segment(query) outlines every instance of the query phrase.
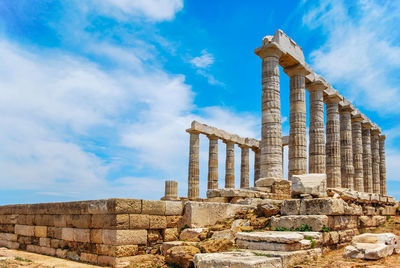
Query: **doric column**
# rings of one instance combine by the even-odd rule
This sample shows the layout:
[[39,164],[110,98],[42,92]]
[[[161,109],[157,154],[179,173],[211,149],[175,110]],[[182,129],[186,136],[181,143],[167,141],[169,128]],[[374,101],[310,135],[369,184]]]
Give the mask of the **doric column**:
[[354,176],[353,155],[352,134],[351,117],[351,113],[354,109],[354,107],[348,100],[344,99],[339,103],[340,119],[340,142],[341,146],[340,150],[341,154],[341,183],[342,187],[353,190],[354,188]]
[[208,135],[209,141],[209,151],[208,172],[208,190],[214,189],[218,189],[218,139],[216,136],[212,135]]
[[370,121],[363,115],[362,128],[362,132],[363,154],[363,164],[364,186],[364,191],[368,193],[373,193],[372,164],[371,141],[371,136],[370,132],[371,126],[372,126]]
[[279,59],[282,53],[280,50],[275,47],[264,46],[256,50],[256,54],[262,58],[262,129],[260,147],[261,151],[260,166],[260,177],[257,182],[257,186],[264,186],[262,178],[283,178],[282,165],[282,143],[280,95],[279,63]]
[[188,182],[188,198],[191,200],[198,199],[199,197],[199,133],[190,129],[186,131],[190,133],[190,144],[189,159]]
[[354,189],[360,192],[364,192],[364,185],[363,164],[363,156],[362,133],[362,128],[361,123],[363,119],[360,112],[356,110],[352,112],[352,128],[353,150],[353,155],[354,177]]
[[283,69],[284,71],[290,78],[290,107],[289,122],[290,126],[289,141],[289,163],[288,178],[291,179],[292,175],[299,175],[307,173],[307,151],[306,128],[306,114],[305,91],[305,75],[310,73],[301,65],[297,65],[292,67]]
[[371,129],[371,142],[372,162],[372,167],[373,187],[373,193],[380,193],[380,165],[379,144],[379,138],[380,130],[374,123]]
[[164,198],[161,199],[164,200],[179,200],[177,190],[178,186],[178,182],[176,181],[165,181],[165,194]]
[[329,89],[324,91],[325,95],[324,97],[324,101],[326,104],[327,119],[326,126],[326,162],[327,184],[328,188],[334,188],[341,187],[341,176],[340,141],[340,135],[339,118],[338,103],[343,99],[336,90]]
[[231,141],[224,141],[224,142],[226,145],[226,163],[225,182],[225,188],[235,188],[235,183],[234,164],[234,145],[235,143]]
[[258,148],[252,148],[255,157],[254,158],[254,186],[256,185],[256,181],[260,178],[260,164],[261,150]]
[[309,168],[308,166],[309,173],[326,173],[326,161],[325,138],[324,109],[323,92],[326,88],[323,82],[317,80],[317,81],[307,84],[307,89],[309,92],[309,156]]
[[386,139],[385,135],[381,135],[379,138],[379,143],[380,163],[380,191],[382,195],[387,195],[386,178],[386,170],[385,151],[385,139]]
[[247,146],[239,146],[241,149],[241,171],[240,184],[240,188],[245,188],[249,187],[249,147]]

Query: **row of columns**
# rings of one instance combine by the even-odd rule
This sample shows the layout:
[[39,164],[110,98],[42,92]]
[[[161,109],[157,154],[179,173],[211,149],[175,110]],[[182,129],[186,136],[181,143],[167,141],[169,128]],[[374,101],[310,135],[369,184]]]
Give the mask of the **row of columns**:
[[[305,99],[305,88],[309,91],[310,108],[308,170],[309,173],[327,173],[327,187],[341,187],[356,190],[386,195],[386,175],[384,139],[377,126],[373,126],[368,119],[355,110],[353,105],[325,83],[318,79],[306,86],[306,76],[311,72],[305,67],[299,64],[283,69],[290,78],[290,109],[289,122],[290,126],[289,143],[289,160],[288,167],[290,180],[292,175],[307,174],[306,108]],[[263,186],[262,182],[263,178],[282,178],[282,156],[279,64],[282,53],[276,46],[259,48],[256,52],[262,59],[262,122],[260,180],[255,183],[259,186]],[[324,102],[326,106],[326,143],[325,141]]]
[[[188,198],[192,200],[200,198],[199,197],[199,132],[189,129],[188,130],[190,137],[188,183]],[[218,189],[218,142],[219,138],[213,135],[207,135],[209,142],[208,178],[208,190]],[[235,155],[234,151],[235,143],[232,141],[227,141],[223,141],[226,145],[225,179],[225,188],[235,188]],[[249,153],[250,147],[240,144],[241,152],[240,186],[241,188],[245,188],[249,187],[249,173],[250,169],[249,164]],[[260,149],[251,147],[255,154],[254,167],[254,180],[258,179],[260,175]]]

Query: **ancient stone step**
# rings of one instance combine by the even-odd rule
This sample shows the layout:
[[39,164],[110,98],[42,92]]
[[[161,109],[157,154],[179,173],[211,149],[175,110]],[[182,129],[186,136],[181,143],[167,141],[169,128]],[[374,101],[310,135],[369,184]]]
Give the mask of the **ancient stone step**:
[[226,252],[222,253],[196,254],[194,257],[194,264],[196,268],[223,268],[230,267],[253,268],[260,268],[265,267],[278,268],[285,267],[282,264],[281,258],[277,257],[268,257],[268,255],[259,254],[255,254],[250,252]]
[[265,232],[250,232],[252,233],[241,232],[237,233],[237,240],[242,240],[258,242],[280,243],[284,243],[288,244],[297,243],[305,238],[304,237],[304,236],[295,232],[286,232],[272,231],[269,231]]
[[323,228],[328,226],[328,216],[324,215],[292,215],[290,216],[272,217],[271,220],[271,227],[272,229],[279,228],[284,228],[288,229],[293,228],[293,229],[300,228],[303,226],[301,225],[306,225],[312,228],[312,231],[322,231]]
[[262,250],[275,251],[294,251],[306,249],[310,249],[312,244],[310,240],[306,240],[304,239],[297,242],[288,244],[289,243],[285,243],[263,242],[257,242],[253,241],[241,240],[238,239],[236,242],[239,248],[244,249]]

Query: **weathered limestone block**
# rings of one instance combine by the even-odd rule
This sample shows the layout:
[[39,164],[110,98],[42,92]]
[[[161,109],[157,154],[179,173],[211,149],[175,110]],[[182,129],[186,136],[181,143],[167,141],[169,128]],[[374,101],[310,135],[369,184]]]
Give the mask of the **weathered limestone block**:
[[383,208],[382,215],[387,216],[387,215],[390,216],[395,216],[397,211],[397,207],[395,206],[386,206]]
[[315,197],[325,197],[326,195],[326,174],[307,174],[305,175],[293,175],[292,178],[292,185],[291,189],[292,191],[292,195],[297,196],[301,195],[302,194],[309,194]]
[[325,198],[318,198],[314,199],[304,199],[301,201],[300,212],[301,215],[343,215],[345,210],[346,203],[341,199]]
[[178,240],[179,237],[178,230],[177,228],[168,228],[163,230],[163,240],[166,241],[173,241]]
[[102,236],[102,240],[104,244],[115,245],[146,245],[147,243],[147,230],[110,230],[104,229],[103,232]]
[[165,215],[166,209],[166,203],[165,201],[151,200],[142,200],[142,214],[155,215]]
[[[67,227],[71,227],[80,228],[76,226],[89,226],[85,228],[93,228],[116,229],[129,229],[129,214],[108,214],[106,215],[96,214],[91,216],[91,222],[89,217],[89,221],[86,225],[86,222],[85,218],[82,218],[85,222],[80,224],[79,221],[79,217],[76,218],[75,224],[68,224],[68,219],[67,222]],[[87,216],[85,215],[67,215],[69,216]]]
[[[174,228],[178,227],[179,223],[182,219],[184,217],[180,216],[166,216],[167,224],[167,228]],[[147,228],[142,228],[145,229]]]
[[[54,215],[34,215],[34,225],[49,226],[54,226]],[[73,215],[68,215],[71,216]],[[79,216],[78,214],[77,216]]]
[[262,242],[258,242],[238,239],[235,243],[241,248],[256,250],[260,250],[281,251],[295,251],[305,249],[309,249],[311,246],[311,241],[309,240],[301,240],[298,242],[289,244],[287,243],[280,243]]
[[16,241],[17,241],[17,235],[12,233],[0,233],[0,240]]
[[182,221],[182,226],[187,225],[192,228],[198,228],[207,226],[214,225],[218,220],[225,219],[232,217],[239,211],[245,209],[250,208],[250,206],[234,204],[224,203],[202,202],[194,202],[190,201],[185,204],[184,213],[184,217]]
[[275,228],[287,228],[285,229],[295,228],[293,229],[299,228],[303,225],[301,224],[307,225],[312,228],[313,231],[321,231],[325,225],[326,228],[328,225],[328,216],[324,215],[289,215],[291,216],[272,217],[271,220],[271,227],[274,231]]
[[[17,220],[17,224],[22,225],[33,225],[34,223],[34,215],[19,215]],[[54,215],[55,217],[60,215]],[[65,227],[64,225],[63,227]]]
[[360,216],[359,219],[359,224],[361,228],[374,227],[378,226],[384,223],[386,219],[386,217],[384,216]]
[[181,233],[179,237],[180,240],[185,241],[194,242],[198,242],[205,239],[207,236],[208,229],[206,228],[187,228],[189,229],[184,229]]
[[233,248],[234,242],[230,240],[222,238],[223,239],[214,240],[210,240],[204,241],[199,243],[199,247],[202,253],[213,253],[226,251]]
[[349,205],[346,202],[344,209],[344,214],[347,215],[355,215],[359,216],[363,215],[363,211],[361,206],[353,203]]
[[339,230],[338,232],[339,238],[339,242],[340,244],[350,242],[355,234],[356,234],[354,230],[355,229],[349,229],[347,230]]
[[45,238],[43,237],[39,239],[39,245],[43,247],[51,247],[51,239],[49,238]]
[[263,205],[261,204],[257,206],[257,210],[263,215],[266,217],[270,217],[275,215],[279,213],[280,211],[280,207],[277,206],[272,204],[265,204]]
[[212,240],[216,240],[224,238],[230,240],[234,241],[236,238],[236,232],[232,231],[234,230],[229,230],[215,231],[213,234],[211,238]]
[[129,221],[130,229],[148,229],[150,228],[150,224],[149,215],[141,214],[130,214],[129,217]]
[[167,228],[167,224],[166,217],[164,216],[149,216],[149,221],[150,229],[163,229]]
[[328,188],[327,191],[328,196],[332,197],[336,194],[340,196],[340,198],[346,201],[354,201],[358,199],[359,197],[359,193],[348,189],[340,188]]
[[113,214],[138,214],[142,213],[142,200],[136,199],[108,199],[107,201],[107,205],[108,213]]
[[191,267],[193,261],[193,257],[197,254],[200,253],[200,249],[197,248],[193,246],[176,246],[178,247],[173,247],[168,250],[166,254],[166,262],[170,264],[174,264],[178,265],[183,268],[187,268]]
[[135,267],[139,268],[144,267],[161,267],[165,265],[165,259],[163,256],[150,254],[143,254],[145,255],[140,255],[134,256],[127,258],[131,267]]
[[94,254],[82,252],[80,256],[80,260],[83,262],[94,263],[92,264],[97,264],[98,260],[98,255],[96,254]]
[[369,206],[365,206],[363,211],[364,215],[369,216],[371,216],[376,215],[376,211],[374,207]]
[[195,267],[200,268],[206,268],[210,267],[221,268],[230,267],[253,268],[260,268],[265,267],[278,268],[282,267],[282,263],[280,258],[274,258],[263,256],[257,256],[253,253],[249,252],[226,252],[222,253],[211,253],[195,254],[194,261]]
[[290,244],[297,243],[304,239],[304,235],[294,232],[287,232],[271,231],[268,231],[264,232],[250,232],[252,233],[238,232],[237,235],[237,239],[240,240],[250,241],[257,242],[280,243]]
[[289,195],[290,197],[291,191],[291,181],[285,180],[275,180],[275,181],[272,185],[271,189],[271,193]]
[[311,262],[317,257],[322,255],[322,249],[320,248],[316,248],[312,249],[303,250],[291,251],[262,251],[258,253],[266,254],[271,257],[277,257],[281,259],[282,261],[282,267],[295,267],[297,263],[298,264],[305,261],[311,261]]
[[181,216],[183,213],[183,203],[180,201],[165,201],[166,207],[165,215],[168,216]]
[[0,247],[5,247],[11,249],[18,249],[20,245],[20,244],[14,241],[11,241],[0,239]]
[[35,228],[34,226],[22,225],[15,225],[15,234],[19,235],[28,236],[35,236]]
[[358,221],[357,216],[328,216],[328,223],[327,227],[331,230],[335,230],[352,229],[357,228]]
[[160,231],[158,230],[149,230],[148,233],[147,241],[150,243],[161,243],[163,239],[162,240],[162,235]]
[[284,200],[281,207],[281,215],[299,215],[300,213],[300,203],[301,205],[300,199],[286,199],[288,200]]

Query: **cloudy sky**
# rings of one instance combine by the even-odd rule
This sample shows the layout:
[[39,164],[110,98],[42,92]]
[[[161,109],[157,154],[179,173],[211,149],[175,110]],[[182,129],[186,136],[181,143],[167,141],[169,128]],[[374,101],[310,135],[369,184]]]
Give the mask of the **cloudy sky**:
[[[388,193],[400,198],[400,34],[397,28],[400,23],[400,1],[341,0],[301,1],[241,1],[125,0],[20,0],[14,1],[0,0],[0,204],[60,201],[117,197],[159,199],[163,194],[164,180],[173,179],[179,181],[179,192],[183,197],[187,191],[188,134],[184,131],[194,119],[248,137],[260,138],[261,61],[253,52],[265,35],[273,35],[277,29],[282,29],[302,47],[307,61],[314,70],[322,75],[337,89],[383,129],[387,136]],[[281,77],[283,132],[288,134],[289,95],[288,79],[283,72]],[[200,169],[201,191],[204,196],[207,182],[207,138],[201,137]],[[220,184],[223,185],[225,144],[220,143]],[[239,179],[240,153],[237,149],[236,166],[237,185]]]

